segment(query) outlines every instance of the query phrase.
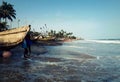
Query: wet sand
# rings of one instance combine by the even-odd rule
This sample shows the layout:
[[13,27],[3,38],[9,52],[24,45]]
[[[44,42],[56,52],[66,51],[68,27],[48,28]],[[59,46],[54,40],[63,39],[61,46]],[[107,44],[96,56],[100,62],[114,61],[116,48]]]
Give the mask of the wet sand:
[[[81,75],[82,74],[84,69],[80,69],[81,65],[82,65],[87,61],[91,61],[89,60],[94,59],[96,58],[85,54],[75,53],[76,52],[71,52],[71,55],[76,54],[77,54],[82,58],[78,60],[70,59],[66,59],[57,57],[50,57],[45,55],[49,52],[48,51],[43,45],[42,47],[40,43],[37,43],[32,45],[32,51],[31,58],[27,60],[26,61],[23,57],[23,48],[22,50],[21,46],[17,46],[17,47],[11,50],[12,54],[12,57],[8,59],[6,59],[0,58],[0,82],[82,82]],[[90,64],[86,64],[87,67]],[[83,65],[82,67],[84,67]]]

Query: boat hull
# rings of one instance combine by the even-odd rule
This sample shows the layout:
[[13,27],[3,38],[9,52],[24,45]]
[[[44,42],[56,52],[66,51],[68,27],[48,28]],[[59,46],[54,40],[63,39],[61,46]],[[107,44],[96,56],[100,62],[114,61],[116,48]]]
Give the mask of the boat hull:
[[1,32],[0,33],[0,48],[6,48],[15,46],[22,42],[25,37],[27,33],[30,29],[30,27],[28,26],[22,26],[24,27],[16,28],[12,29]]

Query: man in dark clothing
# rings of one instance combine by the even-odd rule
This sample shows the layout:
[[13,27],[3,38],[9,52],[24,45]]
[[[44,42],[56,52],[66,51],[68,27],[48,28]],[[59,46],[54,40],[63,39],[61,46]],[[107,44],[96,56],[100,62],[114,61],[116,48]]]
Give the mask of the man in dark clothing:
[[[24,49],[24,58],[26,58],[30,57],[31,51],[31,46],[32,42],[30,38],[30,33],[28,32],[22,44],[22,46]],[[31,27],[30,24],[29,27]]]

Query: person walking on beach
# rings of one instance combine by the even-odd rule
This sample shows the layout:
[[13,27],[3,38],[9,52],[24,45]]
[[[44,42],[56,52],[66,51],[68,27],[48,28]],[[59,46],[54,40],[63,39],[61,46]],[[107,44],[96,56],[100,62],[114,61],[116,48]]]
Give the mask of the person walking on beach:
[[[22,44],[22,46],[24,49],[24,58],[29,58],[31,53],[31,48],[32,42],[30,38],[30,33],[28,32]],[[29,27],[31,27],[30,24]]]

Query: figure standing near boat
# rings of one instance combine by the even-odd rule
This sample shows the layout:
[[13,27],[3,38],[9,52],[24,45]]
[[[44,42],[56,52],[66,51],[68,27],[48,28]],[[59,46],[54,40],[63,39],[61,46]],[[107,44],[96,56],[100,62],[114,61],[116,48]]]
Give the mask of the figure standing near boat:
[[[31,53],[31,48],[32,42],[30,38],[30,33],[28,32],[24,40],[23,41],[22,46],[24,49],[24,58],[29,58]],[[28,26],[31,28],[31,25]]]

